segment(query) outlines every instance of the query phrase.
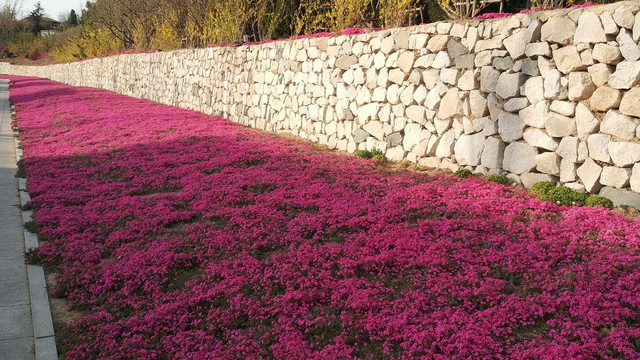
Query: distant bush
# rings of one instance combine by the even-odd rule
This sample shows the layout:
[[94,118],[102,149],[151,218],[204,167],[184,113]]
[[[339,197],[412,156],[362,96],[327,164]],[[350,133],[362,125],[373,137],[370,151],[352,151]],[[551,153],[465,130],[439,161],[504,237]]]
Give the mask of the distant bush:
[[34,48],[32,48],[28,50],[26,55],[24,57],[30,60],[38,60],[40,56],[41,52]]
[[614,207],[613,202],[609,199],[605,197],[597,195],[592,195],[588,197],[587,198],[585,202],[586,205],[591,207],[600,206],[611,209]]
[[7,47],[4,47],[0,46],[0,58],[9,58],[13,55]]
[[509,183],[509,179],[503,174],[498,174],[496,175],[491,175],[486,178],[487,181],[489,182],[493,182],[505,185],[508,185]]

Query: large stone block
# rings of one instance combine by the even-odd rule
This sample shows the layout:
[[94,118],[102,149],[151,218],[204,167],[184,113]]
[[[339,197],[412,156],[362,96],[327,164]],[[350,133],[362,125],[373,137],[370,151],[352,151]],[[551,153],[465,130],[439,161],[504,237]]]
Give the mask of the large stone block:
[[638,193],[640,193],[640,163],[637,163],[633,166],[632,173],[630,180],[630,186],[632,190]]
[[579,141],[577,137],[563,137],[560,142],[555,152],[564,159],[566,159],[572,162],[577,162],[577,153],[578,149]]
[[575,119],[551,112],[550,112],[546,120],[545,125],[548,134],[553,137],[559,137],[572,136],[577,134]]
[[592,81],[590,76],[588,72],[573,72],[569,74],[569,78],[568,93],[569,100],[577,102],[586,99],[590,97],[596,88],[595,84]]
[[590,100],[590,106],[592,110],[604,112],[619,106],[622,98],[622,93],[621,91],[605,85],[597,88],[593,93]]
[[600,128],[600,131],[604,133],[613,135],[621,139],[626,140],[633,139],[637,124],[633,121],[631,117],[625,115],[615,110],[609,110],[602,121]]
[[524,94],[527,98],[531,104],[535,104],[539,102],[544,100],[544,80],[542,76],[535,76],[537,77],[532,77],[527,80],[524,84],[523,88]]
[[554,152],[544,152],[537,155],[535,159],[536,163],[536,168],[539,172],[552,175],[560,175],[560,162],[561,158]]
[[442,52],[437,53],[435,58],[432,64],[431,65],[433,68],[440,69],[448,67],[452,65],[452,60],[449,56],[447,52],[440,51]]
[[640,81],[640,61],[622,61],[616,66],[616,70],[610,77],[608,83],[610,86],[616,89],[629,89],[637,85]]
[[395,147],[387,150],[385,155],[387,159],[391,160],[392,161],[399,162],[405,159],[406,155],[407,152],[401,147],[403,146],[397,146]]
[[423,140],[428,140],[429,132],[425,130],[423,130],[421,125],[416,123],[411,123],[406,125],[404,129],[404,136],[402,140],[402,143],[404,150],[409,151],[413,150],[414,147]]
[[584,141],[589,135],[597,132],[600,128],[600,122],[586,106],[582,103],[578,103],[576,106],[576,126],[578,133],[578,137]]
[[356,56],[352,55],[343,55],[336,60],[335,65],[336,67],[341,69],[344,70],[348,70],[352,64],[353,65],[354,65],[358,63],[358,59]]
[[406,51],[399,55],[398,60],[398,68],[405,73],[410,73],[408,72],[412,69],[415,59],[415,53],[412,51]]
[[610,142],[608,145],[608,151],[614,165],[621,167],[625,167],[640,162],[640,144],[636,143],[626,142]]
[[505,111],[510,112],[517,112],[521,110],[529,105],[529,100],[525,97],[518,97],[516,98],[512,98],[505,103],[504,103],[503,107]]
[[377,121],[370,121],[363,126],[363,129],[368,133],[373,136],[377,139],[383,142],[385,134],[388,130],[389,125],[386,125],[381,122]]
[[461,165],[470,165],[474,166],[479,165],[485,140],[485,136],[480,133],[470,135],[462,134],[455,144],[454,150],[456,161]]
[[558,147],[558,142],[552,138],[543,131],[539,129],[535,128],[530,128],[524,131],[523,136],[524,140],[531,145],[536,147],[551,151],[555,151]]
[[426,107],[417,105],[413,105],[408,107],[407,106],[406,113],[407,118],[417,123],[421,124],[425,122],[426,120]]
[[521,30],[514,32],[514,34],[506,38],[503,43],[509,54],[512,59],[518,59],[525,56],[525,48],[527,44],[531,42],[533,35],[528,29],[521,29]]
[[602,170],[600,178],[600,183],[605,186],[610,186],[616,188],[622,188],[628,186],[631,173],[631,169],[606,166]]
[[559,17],[552,17],[541,27],[541,41],[546,41],[565,45],[570,43],[576,31],[576,23],[569,18],[557,16]]
[[469,52],[468,48],[463,45],[462,43],[454,38],[449,38],[448,42],[447,43],[447,51],[450,57],[450,58],[454,59],[460,56],[468,54]]
[[549,71],[544,79],[544,94],[545,98],[550,99],[556,100],[561,94],[564,90],[561,80],[562,79],[562,75],[557,69],[553,69]]
[[427,44],[427,48],[430,52],[434,53],[446,50],[447,44],[448,41],[450,37],[447,35],[433,35],[429,40]]
[[496,70],[490,66],[482,66],[480,73],[480,88],[483,92],[490,93],[494,92],[500,76],[500,72]]
[[621,53],[625,60],[631,61],[635,61],[640,59],[640,48],[637,43],[637,42],[633,40],[631,34],[626,29],[622,29],[616,39]]
[[521,139],[523,134],[523,130],[525,126],[525,124],[518,115],[506,112],[502,112],[498,118],[498,131],[502,140],[508,143]]
[[558,113],[562,115],[571,117],[574,116],[575,112],[575,104],[571,102],[555,100],[551,103],[550,108],[551,111]]
[[614,20],[620,27],[628,29],[632,29],[635,20],[633,15],[630,9],[626,6],[617,7],[613,15]]
[[634,192],[626,189],[618,189],[611,187],[604,187],[600,190],[599,195],[608,198],[613,202],[614,206],[623,206],[635,208],[640,210],[640,194]]
[[536,42],[534,43],[527,43],[525,46],[525,55],[528,57],[539,56],[550,57],[551,53],[551,49],[548,43],[544,42]]
[[610,162],[610,157],[609,153],[608,146],[611,140],[611,136],[604,134],[593,134],[588,137],[587,143],[590,158],[603,162]]
[[614,65],[620,62],[623,58],[621,53],[618,47],[608,44],[600,43],[595,45],[592,54],[593,59],[601,63],[610,64]]
[[481,132],[485,136],[489,136],[493,135],[498,134],[497,123],[493,121],[488,117],[482,117],[484,118],[473,119],[472,123],[475,132]]
[[576,70],[586,69],[586,66],[582,62],[579,54],[575,46],[566,46],[553,50],[553,60],[555,61],[557,69],[563,73],[568,74]]
[[583,164],[577,169],[577,174],[580,179],[585,187],[586,191],[593,193],[598,191],[601,187],[601,185],[598,181],[600,177],[603,168],[596,163],[590,158],[587,158]]
[[578,25],[573,39],[574,43],[602,43],[607,41],[606,35],[599,17],[595,13],[584,11],[578,20]]
[[522,84],[523,78],[522,74],[518,73],[502,73],[499,77],[495,87],[495,93],[503,99],[507,99],[513,97],[518,96],[520,87]]
[[599,87],[607,84],[610,77],[614,70],[613,66],[602,63],[598,63],[588,67],[588,71],[591,76],[591,78],[595,85]]
[[612,15],[608,12],[604,12],[600,15],[600,19],[602,23],[605,33],[605,34],[609,35],[613,35],[617,34],[619,30],[618,26],[613,19]]
[[640,118],[640,87],[636,87],[624,93],[621,101],[619,111],[623,114]]
[[449,89],[441,100],[438,112],[438,117],[441,119],[448,119],[455,116],[462,115],[462,108],[457,87]]
[[577,167],[576,163],[566,158],[562,158],[560,164],[560,181],[563,183],[573,182],[576,181],[576,171]]
[[636,42],[640,41],[640,15],[637,13],[635,17],[634,26],[633,24],[632,33],[632,39]]
[[453,151],[453,147],[455,142],[455,134],[453,129],[450,129],[442,135],[439,140],[435,153],[436,157],[441,158],[448,158],[452,155]]
[[[488,137],[485,141],[481,158],[481,165],[489,169],[501,169],[503,165],[504,152],[505,148],[505,143],[499,139],[494,137]],[[640,185],[640,178],[639,180],[639,187]]]
[[440,75],[440,80],[444,83],[449,85],[456,86],[460,74],[458,70],[453,68],[446,68],[441,70]]
[[536,167],[536,158],[537,152],[534,147],[524,142],[513,142],[506,147],[504,151],[503,167],[505,170],[514,174],[520,174],[528,172]]
[[546,101],[542,101],[537,103],[520,110],[519,115],[520,118],[526,125],[538,128],[545,128],[545,120],[549,113],[549,103]]

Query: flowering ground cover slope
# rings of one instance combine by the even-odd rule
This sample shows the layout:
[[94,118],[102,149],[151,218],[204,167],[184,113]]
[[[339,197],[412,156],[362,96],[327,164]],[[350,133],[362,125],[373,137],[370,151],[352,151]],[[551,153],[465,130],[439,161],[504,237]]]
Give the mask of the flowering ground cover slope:
[[86,314],[70,326],[62,339],[67,359],[303,359],[468,358],[479,359],[638,358],[640,354],[640,224],[601,208],[563,207],[533,199],[523,191],[479,180],[388,171],[371,161],[316,150],[308,143],[259,133],[225,120],[95,89],[75,88],[41,79],[11,77],[11,102],[17,105],[26,172],[42,244],[36,257],[56,266],[58,284],[54,291]]

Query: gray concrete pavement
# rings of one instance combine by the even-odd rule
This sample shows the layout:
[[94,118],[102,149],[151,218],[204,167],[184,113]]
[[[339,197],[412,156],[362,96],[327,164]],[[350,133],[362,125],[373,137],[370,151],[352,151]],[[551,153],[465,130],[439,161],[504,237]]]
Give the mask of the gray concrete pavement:
[[18,194],[18,181],[15,177],[16,167],[15,147],[13,133],[10,124],[11,119],[8,98],[8,81],[0,79],[0,359],[35,359],[35,345],[27,269],[24,259],[25,249],[21,215],[19,207],[20,201]]
[[[11,119],[8,98],[8,81],[0,78],[0,359],[23,360],[53,360],[58,358],[57,354],[43,267],[25,264],[25,234],[23,226],[23,215],[20,209],[19,181],[15,177],[16,169],[16,149],[13,131],[10,125]],[[29,234],[27,244],[37,247],[37,240],[34,235]]]

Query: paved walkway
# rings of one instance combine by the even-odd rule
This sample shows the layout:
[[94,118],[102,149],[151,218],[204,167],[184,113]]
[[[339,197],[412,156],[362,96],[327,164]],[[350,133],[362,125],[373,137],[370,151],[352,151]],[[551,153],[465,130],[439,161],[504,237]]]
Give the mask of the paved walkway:
[[16,152],[13,132],[10,125],[11,119],[8,98],[8,81],[0,78],[0,359],[23,360],[57,359],[50,312],[42,268],[38,266],[26,265],[24,260],[25,248],[25,239],[18,186],[18,181],[15,177],[16,169]]

